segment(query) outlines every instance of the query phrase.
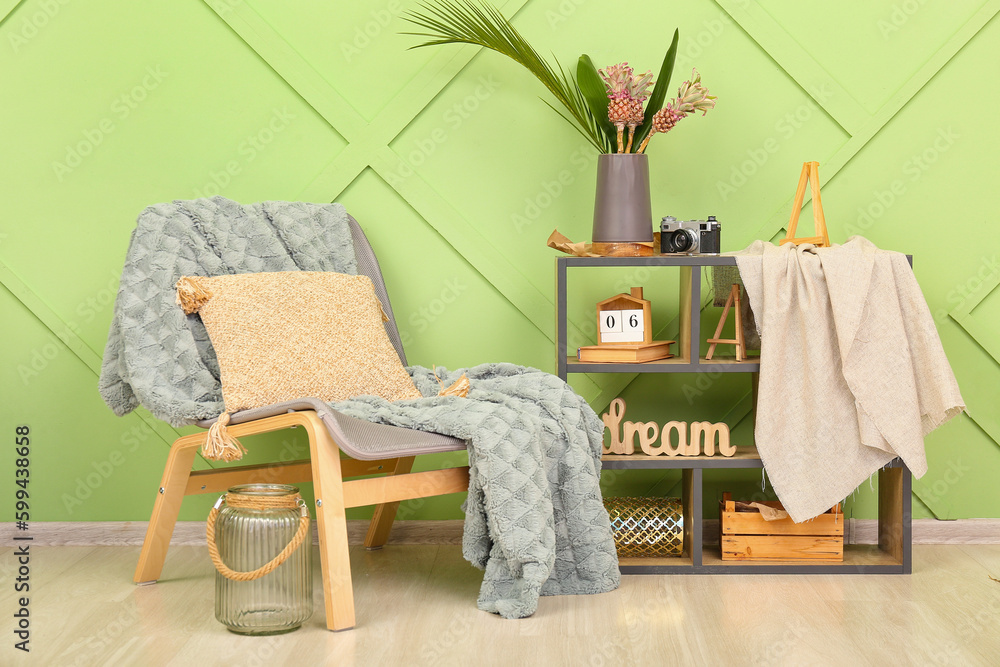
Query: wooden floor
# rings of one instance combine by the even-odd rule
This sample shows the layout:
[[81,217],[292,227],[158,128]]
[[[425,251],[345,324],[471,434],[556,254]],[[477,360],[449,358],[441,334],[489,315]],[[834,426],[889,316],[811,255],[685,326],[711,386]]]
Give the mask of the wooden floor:
[[458,546],[392,546],[374,553],[352,546],[358,628],[334,634],[324,629],[317,568],[315,579],[317,612],[301,630],[284,636],[251,638],[230,634],[214,619],[212,567],[204,547],[172,547],[161,583],[138,588],[130,582],[138,547],[33,547],[31,554],[31,655],[13,649],[11,613],[15,610],[13,549],[0,549],[0,568],[3,627],[0,664],[67,665],[404,665],[895,665],[912,664],[999,665],[1000,661],[1000,585],[988,577],[1000,577],[1000,545],[915,545],[912,576],[626,576],[618,591],[596,596],[542,598],[535,616],[513,622],[476,610],[475,602],[482,574],[465,563]]

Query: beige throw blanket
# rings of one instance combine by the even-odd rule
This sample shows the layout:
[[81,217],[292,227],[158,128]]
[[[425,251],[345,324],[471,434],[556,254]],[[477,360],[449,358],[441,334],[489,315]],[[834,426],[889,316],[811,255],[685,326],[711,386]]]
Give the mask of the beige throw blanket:
[[735,254],[762,340],[755,441],[776,494],[794,521],[799,522],[815,517],[843,499],[872,474],[898,455],[918,479],[927,471],[923,437],[965,408],[930,312],[904,254],[880,250],[863,237],[852,237],[846,244],[825,248],[787,244],[779,247],[760,241]]

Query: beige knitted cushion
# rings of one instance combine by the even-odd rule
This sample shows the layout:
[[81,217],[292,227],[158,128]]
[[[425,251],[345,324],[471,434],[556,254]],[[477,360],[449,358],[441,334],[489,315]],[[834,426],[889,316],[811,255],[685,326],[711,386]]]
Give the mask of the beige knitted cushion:
[[[422,397],[402,365],[383,327],[384,314],[369,277],[325,272],[286,272],[228,275],[216,277],[183,277],[177,282],[178,302],[188,314],[197,312],[204,323],[219,362],[226,413],[307,397],[336,401],[360,395],[375,395],[391,401]],[[239,458],[240,452],[219,455],[228,460]],[[228,413],[219,419],[223,430],[228,421]]]

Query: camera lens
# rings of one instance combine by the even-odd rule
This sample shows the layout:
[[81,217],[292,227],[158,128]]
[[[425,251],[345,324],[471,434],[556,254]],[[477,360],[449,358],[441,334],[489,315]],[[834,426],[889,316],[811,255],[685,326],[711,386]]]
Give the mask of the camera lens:
[[671,244],[676,252],[686,252],[692,245],[692,238],[685,230],[681,229],[673,232],[670,238]]

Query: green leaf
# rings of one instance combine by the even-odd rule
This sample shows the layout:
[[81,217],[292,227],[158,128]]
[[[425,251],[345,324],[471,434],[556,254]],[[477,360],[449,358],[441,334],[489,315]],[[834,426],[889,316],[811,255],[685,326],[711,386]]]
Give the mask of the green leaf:
[[652,126],[653,115],[662,108],[665,102],[675,60],[679,34],[679,30],[675,30],[672,42],[666,53],[656,82],[652,93],[647,103],[643,123],[637,128],[634,139],[634,145],[638,146],[649,133]]
[[559,115],[575,126],[599,151],[608,151],[607,141],[575,80],[565,72],[556,60],[554,66],[542,59],[534,48],[523,38],[503,15],[491,5],[470,0],[430,0],[419,5],[421,11],[408,12],[402,18],[428,32],[402,33],[429,38],[419,47],[456,43],[472,44],[491,49],[509,57],[523,66],[537,78],[566,109],[570,115]]
[[608,100],[605,86],[589,55],[584,54],[579,57],[577,72],[577,82],[599,129],[611,147],[611,152],[617,152],[617,130],[608,118]]

